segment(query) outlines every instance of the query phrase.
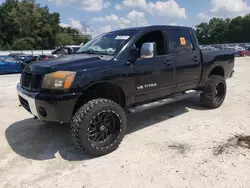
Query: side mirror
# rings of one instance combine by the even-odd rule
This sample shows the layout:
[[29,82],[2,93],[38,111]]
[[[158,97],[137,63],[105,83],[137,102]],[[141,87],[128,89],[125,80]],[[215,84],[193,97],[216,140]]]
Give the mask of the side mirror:
[[154,57],[157,53],[156,52],[156,43],[154,42],[150,43],[145,43],[142,45],[140,57],[143,58],[150,58]]
[[136,61],[136,60],[139,56],[139,50],[135,49],[137,48],[132,48],[129,52],[129,62],[131,62],[131,63]]

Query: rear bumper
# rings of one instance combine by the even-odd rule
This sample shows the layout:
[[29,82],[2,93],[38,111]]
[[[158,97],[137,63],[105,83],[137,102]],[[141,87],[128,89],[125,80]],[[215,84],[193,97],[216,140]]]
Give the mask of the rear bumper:
[[68,123],[72,120],[71,119],[76,102],[80,94],[75,93],[59,94],[52,94],[37,92],[33,92],[25,90],[18,83],[17,87],[17,91],[21,105],[29,112],[35,116],[40,120],[46,122],[57,122]]

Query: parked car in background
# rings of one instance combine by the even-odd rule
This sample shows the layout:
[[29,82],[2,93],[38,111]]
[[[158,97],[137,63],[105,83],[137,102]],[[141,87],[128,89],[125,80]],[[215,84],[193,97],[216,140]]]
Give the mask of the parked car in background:
[[241,57],[250,56],[250,47],[246,48],[246,50],[241,51],[240,55]]
[[38,61],[43,60],[48,60],[53,59],[57,57],[56,55],[39,55],[38,57]]
[[244,51],[246,50],[242,47],[237,46],[235,47],[236,51],[236,55],[241,56],[242,51]]
[[31,56],[27,56],[25,61],[28,63],[34,62],[39,60],[38,59],[39,55],[33,55]]
[[15,58],[16,60],[20,60],[26,63],[30,63],[33,62],[38,61],[38,55],[37,55],[23,54],[25,55],[16,56]]
[[244,47],[236,46],[228,46],[227,49],[229,50],[233,50],[234,51],[234,55],[237,57],[240,57],[241,56],[241,52],[246,49],[242,48]]
[[8,57],[12,57],[16,59],[17,57],[25,55],[24,53],[11,53],[8,55]]
[[76,54],[76,52],[83,46],[81,45],[67,45],[69,46],[64,46],[60,47],[51,53],[54,54],[68,54],[68,55],[72,54]]
[[0,74],[13,73],[17,73],[22,72],[20,71],[24,68],[24,64],[20,61],[18,61],[12,57],[7,57],[9,58],[0,58]]
[[201,50],[204,51],[209,51],[214,50],[212,51],[220,50],[233,51],[236,58],[237,57],[250,56],[250,44],[248,43],[237,43],[233,44],[214,44],[204,45],[200,45]]

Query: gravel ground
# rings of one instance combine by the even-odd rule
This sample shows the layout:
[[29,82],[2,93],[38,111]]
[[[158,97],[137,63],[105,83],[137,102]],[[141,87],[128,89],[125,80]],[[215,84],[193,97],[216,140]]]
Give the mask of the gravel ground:
[[200,106],[198,97],[129,116],[129,122],[128,133],[117,151],[106,156],[92,159],[80,152],[72,143],[68,125],[59,125],[45,124],[33,119],[31,115],[19,106],[15,88],[20,75],[0,75],[0,82],[0,172],[0,187],[40,187],[44,188],[61,187],[87,188],[91,187],[120,188],[137,187],[149,188],[153,187],[186,188],[216,187],[249,188],[250,182],[250,150],[230,144],[227,140],[238,134],[250,135],[250,58],[237,58],[235,67],[236,73],[234,77],[228,81],[228,93],[225,102],[221,108],[214,110],[207,110]]

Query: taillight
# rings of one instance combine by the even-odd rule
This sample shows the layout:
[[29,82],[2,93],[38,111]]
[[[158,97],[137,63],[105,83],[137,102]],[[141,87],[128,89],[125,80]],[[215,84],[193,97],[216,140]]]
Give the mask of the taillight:
[[44,60],[49,60],[49,58],[47,57],[45,57]]

